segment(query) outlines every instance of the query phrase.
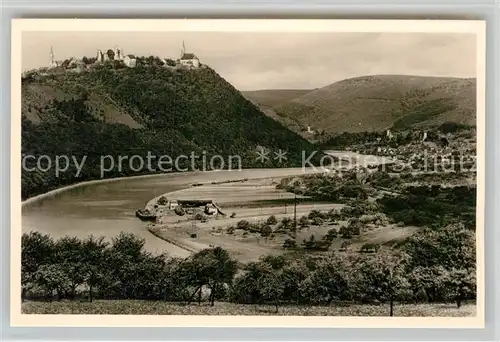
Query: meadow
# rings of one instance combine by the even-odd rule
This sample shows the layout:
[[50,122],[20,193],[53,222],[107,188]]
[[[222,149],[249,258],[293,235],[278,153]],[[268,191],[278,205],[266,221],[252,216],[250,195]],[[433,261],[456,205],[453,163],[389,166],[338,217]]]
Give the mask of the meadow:
[[[388,304],[372,305],[355,304],[322,306],[281,305],[276,314],[274,305],[256,304],[239,304],[223,302],[217,302],[213,307],[206,303],[185,305],[171,302],[139,300],[96,300],[92,302],[83,302],[63,300],[59,302],[49,302],[27,301],[22,304],[22,313],[27,314],[102,314],[159,315],[270,315],[293,316],[389,316],[390,309]],[[394,316],[415,317],[427,317],[431,316],[446,317],[465,317],[476,316],[476,304],[465,304],[459,308],[454,304],[440,304],[406,304],[394,306]]]

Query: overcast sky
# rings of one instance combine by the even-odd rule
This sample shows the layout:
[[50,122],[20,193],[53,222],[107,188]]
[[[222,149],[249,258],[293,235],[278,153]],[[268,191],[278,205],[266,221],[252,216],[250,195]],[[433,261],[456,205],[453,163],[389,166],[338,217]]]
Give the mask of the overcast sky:
[[57,61],[70,57],[95,56],[98,48],[104,50],[118,46],[126,53],[144,56],[155,55],[162,57],[178,58],[184,39],[187,52],[194,52],[202,63],[208,64],[239,90],[276,89],[308,89],[321,87],[340,80],[357,76],[381,74],[398,74],[432,76],[476,77],[476,40],[474,34],[422,33],[253,33],[196,32],[37,32],[24,32],[22,40],[22,66],[24,70],[48,65],[51,45]]

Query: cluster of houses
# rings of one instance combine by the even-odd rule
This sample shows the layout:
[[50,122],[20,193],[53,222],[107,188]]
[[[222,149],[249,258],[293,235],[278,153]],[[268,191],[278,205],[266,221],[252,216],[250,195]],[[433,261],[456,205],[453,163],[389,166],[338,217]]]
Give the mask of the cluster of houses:
[[201,209],[205,215],[213,216],[219,214],[223,214],[220,207],[212,200],[188,199],[184,199],[180,200],[169,200],[165,203],[158,203],[154,206],[154,210],[157,216],[161,216],[167,214],[168,212],[177,208],[182,208],[188,212],[192,212]]
[[[409,167],[414,170],[421,169],[428,169],[437,170],[441,167],[460,166],[467,170],[472,170],[476,160],[476,142],[469,139],[460,138],[450,133],[446,134],[439,133],[435,136],[431,138],[431,134],[425,131],[414,131],[412,134],[412,141],[403,145],[394,146],[384,143],[380,137],[374,143],[363,146],[358,146],[359,152],[363,154],[389,157],[395,161],[394,166],[401,171],[405,170],[402,166]],[[390,130],[386,130],[384,141],[390,141],[397,138],[397,133],[393,134]]]
[[[387,147],[378,147],[376,154],[390,156],[404,164],[420,165],[424,167],[428,167],[432,168],[436,166],[436,163],[441,163],[438,165],[451,165],[451,163],[461,165],[465,167],[473,165],[476,160],[476,153],[474,144],[462,142],[444,143],[438,144],[431,142],[423,141],[422,144],[414,143],[395,148]],[[424,149],[421,148],[423,144]]]
[[[48,69],[62,69],[79,72],[97,65],[113,61],[121,61],[126,67],[133,68],[137,66],[137,57],[133,55],[124,53],[123,49],[116,47],[114,49],[110,49],[106,51],[99,49],[97,51],[96,58],[88,60],[74,58],[64,61],[56,61],[52,47],[50,50],[50,57]],[[175,61],[167,58],[163,58],[162,61],[165,66],[174,67],[184,67],[196,69],[201,65],[198,57],[193,53],[186,53],[184,43],[180,57]]]

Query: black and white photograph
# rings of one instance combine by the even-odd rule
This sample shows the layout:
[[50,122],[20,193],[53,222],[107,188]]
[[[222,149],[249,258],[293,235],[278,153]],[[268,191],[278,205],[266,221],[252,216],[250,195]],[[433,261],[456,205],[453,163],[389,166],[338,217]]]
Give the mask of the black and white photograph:
[[165,324],[196,325],[208,318],[206,326],[260,324],[307,325],[317,318],[322,326],[334,326],[343,319],[356,319],[345,324],[362,327],[370,317],[371,326],[414,324],[434,326],[451,322],[459,327],[484,325],[484,208],[485,24],[480,21],[301,20],[228,20],[26,19],[13,21],[12,108],[13,197],[11,306],[19,324],[52,325],[75,324],[80,319],[103,326],[108,318],[117,315],[112,324],[155,326]]

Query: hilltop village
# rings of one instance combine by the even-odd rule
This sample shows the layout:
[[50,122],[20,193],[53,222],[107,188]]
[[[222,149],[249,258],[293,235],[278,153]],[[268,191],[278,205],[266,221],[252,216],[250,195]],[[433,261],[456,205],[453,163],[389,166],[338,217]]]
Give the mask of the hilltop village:
[[49,55],[49,62],[47,67],[43,67],[36,70],[31,70],[24,72],[23,77],[34,72],[39,72],[42,74],[55,74],[65,72],[74,72],[78,73],[87,70],[95,68],[109,63],[118,68],[123,67],[134,68],[140,65],[158,65],[173,68],[184,68],[193,69],[204,68],[199,59],[194,53],[186,52],[184,42],[180,55],[177,59],[154,57],[142,57],[125,53],[123,49],[119,47],[105,50],[97,49],[96,56],[91,58],[87,57],[77,58],[73,57],[63,60],[56,60],[52,46]]

